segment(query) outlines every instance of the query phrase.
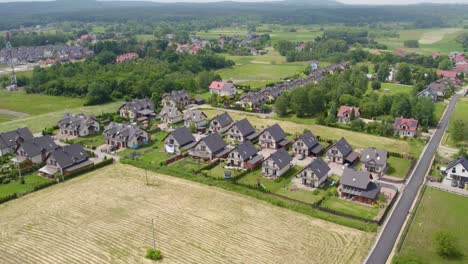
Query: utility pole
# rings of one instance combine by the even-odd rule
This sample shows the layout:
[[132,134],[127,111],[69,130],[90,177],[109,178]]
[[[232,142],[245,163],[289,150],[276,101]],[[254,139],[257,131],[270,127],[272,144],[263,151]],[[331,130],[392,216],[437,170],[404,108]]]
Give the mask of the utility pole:
[[153,249],[156,250],[156,247],[155,234],[154,219],[152,219],[152,235]]

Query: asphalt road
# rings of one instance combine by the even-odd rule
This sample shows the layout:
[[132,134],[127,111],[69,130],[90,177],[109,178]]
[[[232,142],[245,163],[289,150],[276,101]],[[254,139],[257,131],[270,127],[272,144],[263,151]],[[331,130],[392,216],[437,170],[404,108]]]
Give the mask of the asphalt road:
[[365,263],[370,264],[385,264],[394,246],[411,207],[423,182],[425,176],[431,164],[432,159],[439,145],[445,130],[447,129],[450,116],[454,109],[457,101],[460,95],[456,95],[451,101],[435,132],[429,142],[414,171],[412,176],[408,182],[406,187],[402,194],[400,199],[386,223],[374,247],[368,257]]

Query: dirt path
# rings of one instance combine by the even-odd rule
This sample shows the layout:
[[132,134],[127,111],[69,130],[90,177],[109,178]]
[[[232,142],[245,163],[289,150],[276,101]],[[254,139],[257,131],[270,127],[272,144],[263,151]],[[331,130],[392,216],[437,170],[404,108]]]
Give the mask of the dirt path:
[[12,110],[0,109],[0,114],[3,114],[13,116],[17,118],[23,118],[31,116],[29,115],[31,114],[21,112],[13,111]]

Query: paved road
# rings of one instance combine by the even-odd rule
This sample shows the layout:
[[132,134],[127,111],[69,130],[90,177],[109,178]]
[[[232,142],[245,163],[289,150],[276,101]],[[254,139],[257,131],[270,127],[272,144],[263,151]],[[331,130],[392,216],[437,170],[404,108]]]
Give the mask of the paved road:
[[428,170],[431,164],[432,159],[439,145],[443,135],[448,125],[449,118],[453,110],[460,95],[456,95],[451,101],[445,113],[419,161],[399,201],[396,205],[393,212],[387,221],[374,247],[365,262],[368,264],[385,264],[396,242],[401,229],[405,221],[413,203],[422,184]]

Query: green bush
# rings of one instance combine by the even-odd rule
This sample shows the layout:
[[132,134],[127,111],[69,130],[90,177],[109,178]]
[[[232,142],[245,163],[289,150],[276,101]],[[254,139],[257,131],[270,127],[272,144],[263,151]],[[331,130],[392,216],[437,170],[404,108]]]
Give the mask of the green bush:
[[10,183],[10,178],[6,178],[2,180],[2,184],[6,184]]
[[321,192],[317,189],[316,189],[312,192],[314,195],[317,195]]
[[327,195],[330,196],[336,196],[334,197],[338,196],[338,192],[336,186],[331,187],[327,192]]
[[162,255],[160,250],[151,248],[148,248],[145,257],[148,259],[156,261],[162,259]]
[[457,257],[460,253],[457,243],[456,239],[452,234],[447,231],[443,230],[438,230],[440,231],[435,232],[433,236],[433,245],[438,255],[445,258],[450,258]]

